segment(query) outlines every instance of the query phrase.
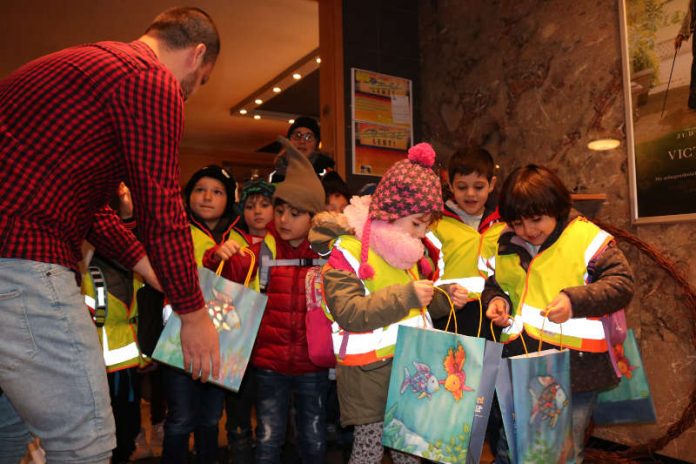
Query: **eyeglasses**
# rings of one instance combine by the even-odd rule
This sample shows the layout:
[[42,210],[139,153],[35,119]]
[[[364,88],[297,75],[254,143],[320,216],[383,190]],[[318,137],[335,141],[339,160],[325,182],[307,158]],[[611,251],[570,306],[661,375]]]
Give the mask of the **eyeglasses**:
[[299,141],[303,140],[307,142],[311,142],[315,140],[317,140],[312,132],[301,133],[303,132],[293,132],[290,138],[293,140]]

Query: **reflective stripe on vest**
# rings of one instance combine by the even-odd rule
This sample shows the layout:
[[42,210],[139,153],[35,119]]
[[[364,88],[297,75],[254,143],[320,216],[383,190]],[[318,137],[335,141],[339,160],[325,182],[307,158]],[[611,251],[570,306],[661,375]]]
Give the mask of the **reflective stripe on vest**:
[[127,345],[114,349],[108,349],[109,343],[107,335],[106,328],[102,326],[102,340],[103,354],[106,366],[112,366],[136,359],[140,356],[140,352],[136,343],[132,342]]
[[[332,325],[332,338],[334,350],[338,364],[351,366],[362,365],[393,357],[397,334],[399,325],[424,328],[432,327],[432,322],[428,313],[420,308],[412,308],[404,318],[396,323],[367,332],[352,332],[342,329],[335,321]],[[395,284],[406,284],[417,279],[417,270],[415,266],[409,272],[392,267],[371,250],[368,254],[368,263],[374,268],[377,279],[362,280],[364,290],[366,295],[381,288]],[[361,244],[355,237],[345,236],[336,240],[334,247],[342,253],[357,276],[360,263],[359,259]]]
[[[112,372],[145,364],[136,341],[137,333],[136,321],[137,313],[137,302],[136,293],[143,285],[142,278],[134,273],[131,283],[132,289],[132,297],[130,306],[109,292],[107,286],[106,301],[107,311],[104,325],[97,328],[102,347],[105,364],[108,372]],[[95,291],[99,292],[99,287],[95,288],[93,281],[92,274],[88,272],[83,275],[82,288],[86,305],[92,310],[97,302],[94,297]]]
[[[103,326],[99,328],[100,330],[100,339],[103,349],[103,355],[106,367],[113,366],[130,361],[134,361],[139,358],[140,352],[136,342],[134,341],[123,346],[113,349],[109,349],[109,339],[107,333],[106,326]],[[94,310],[95,300],[92,296],[84,295],[86,305],[92,310]],[[139,363],[135,362],[132,365],[136,365]]]
[[523,330],[534,338],[557,346],[561,346],[583,351],[598,352],[606,352],[607,348],[603,326],[599,318],[572,318],[562,324],[556,324],[540,316],[541,310],[564,288],[587,285],[587,265],[614,237],[583,218],[575,218],[564,230],[556,242],[533,258],[526,272],[520,267],[518,255],[497,255],[496,280],[513,301],[513,323],[504,329],[501,335],[501,341],[505,343],[517,338]]

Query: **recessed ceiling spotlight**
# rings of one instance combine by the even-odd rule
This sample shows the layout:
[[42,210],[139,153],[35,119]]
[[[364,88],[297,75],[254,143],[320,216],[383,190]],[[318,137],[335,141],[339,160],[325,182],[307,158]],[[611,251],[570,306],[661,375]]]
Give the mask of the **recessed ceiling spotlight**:
[[302,78],[302,75],[298,73],[295,73],[292,75],[293,79],[298,80]]
[[256,120],[260,120],[261,118],[261,116],[259,115],[254,115],[254,119]]
[[263,104],[263,100],[259,98],[258,98],[256,99],[255,100],[255,104],[259,105]]
[[597,139],[592,141],[587,144],[588,148],[595,151],[602,151],[611,150],[616,148],[621,145],[619,139],[609,138],[603,138],[601,139]]
[[295,120],[293,119],[289,119],[288,122],[290,124],[294,124]]
[[317,64],[320,64],[321,62],[321,58],[319,57],[318,56],[315,60]]
[[283,90],[279,87],[273,87],[273,89],[272,89],[274,93],[279,93]]
[[239,112],[240,114],[245,115],[247,114],[247,110],[245,109],[240,109]]

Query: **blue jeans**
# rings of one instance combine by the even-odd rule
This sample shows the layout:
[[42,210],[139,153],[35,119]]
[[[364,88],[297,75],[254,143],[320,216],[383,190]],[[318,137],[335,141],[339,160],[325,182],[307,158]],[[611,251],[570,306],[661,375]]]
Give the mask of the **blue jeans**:
[[205,383],[193,380],[191,375],[179,370],[163,366],[164,387],[167,401],[167,415],[164,426],[164,433],[162,463],[187,463],[189,434],[194,433],[194,446],[196,453],[196,462],[210,464],[218,461],[218,424],[221,418],[224,404],[225,392],[222,388],[210,383]]
[[[48,462],[97,463],[108,463],[111,451],[116,446],[114,421],[111,409],[105,366],[96,329],[90,317],[73,272],[62,266],[26,260],[0,258],[0,360],[0,385],[5,392],[1,402],[10,401],[0,405],[0,463],[15,462],[17,442],[27,438],[27,431],[39,437],[46,452]],[[20,417],[25,429],[21,431]]]
[[597,392],[593,391],[587,392],[573,393],[571,398],[572,408],[572,430],[574,443],[575,459],[576,464],[582,464],[584,457],[585,438],[586,432],[590,423],[596,403],[597,397]]
[[296,412],[296,428],[298,436],[298,445],[302,462],[306,464],[317,464],[325,462],[326,446],[326,422],[325,411],[326,399],[329,383],[327,370],[293,376],[285,375],[269,370],[255,368],[252,372],[255,377],[256,387],[257,443],[255,456],[257,464],[280,464],[281,451],[285,442],[291,396]]

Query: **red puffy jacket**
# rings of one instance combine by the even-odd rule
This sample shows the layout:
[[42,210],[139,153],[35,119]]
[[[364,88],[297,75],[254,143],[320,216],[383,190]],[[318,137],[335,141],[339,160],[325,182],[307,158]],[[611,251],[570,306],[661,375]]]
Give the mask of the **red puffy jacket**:
[[[287,375],[296,375],[325,370],[321,367],[315,366],[309,359],[305,327],[306,304],[305,287],[305,276],[310,266],[272,266],[270,272],[266,292],[268,300],[256,340],[251,361],[252,365],[259,368],[272,370]],[[286,241],[279,238],[271,228],[276,242],[276,259],[315,259],[320,257],[310,249],[308,240],[304,240],[298,247],[294,248]],[[237,282],[243,282],[250,265],[249,256],[238,254],[225,263],[222,274],[225,278]],[[203,262],[204,266],[215,269],[219,263],[214,254],[216,247],[206,251]],[[263,242],[252,245],[251,249],[256,256],[257,270],[260,259],[260,250]]]

